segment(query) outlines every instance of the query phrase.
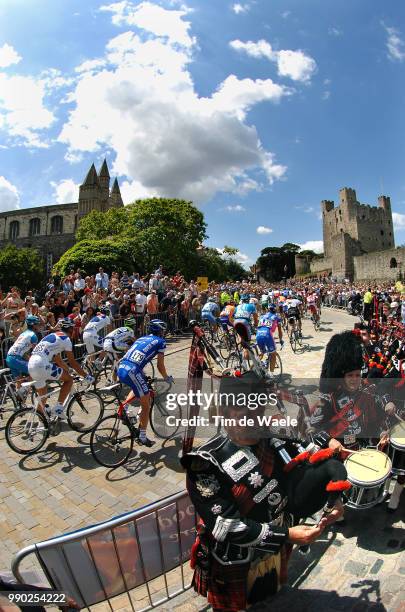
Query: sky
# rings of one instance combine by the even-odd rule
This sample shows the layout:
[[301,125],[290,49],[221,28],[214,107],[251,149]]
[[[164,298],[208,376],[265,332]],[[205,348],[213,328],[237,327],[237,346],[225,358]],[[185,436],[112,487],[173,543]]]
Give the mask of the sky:
[[118,176],[124,201],[153,196],[191,199],[203,211],[208,225],[206,245],[222,249],[226,244],[239,249],[238,259],[246,266],[253,264],[263,248],[290,242],[322,252],[321,199],[337,200],[340,187],[355,187],[358,201],[375,206],[379,194],[391,196],[397,246],[405,243],[405,155],[404,138],[405,4],[396,0],[243,0],[237,2],[222,0],[123,0],[116,2],[97,0],[0,0],[0,211],[76,201],[79,187],[93,161],[98,168],[106,156],[112,177]]

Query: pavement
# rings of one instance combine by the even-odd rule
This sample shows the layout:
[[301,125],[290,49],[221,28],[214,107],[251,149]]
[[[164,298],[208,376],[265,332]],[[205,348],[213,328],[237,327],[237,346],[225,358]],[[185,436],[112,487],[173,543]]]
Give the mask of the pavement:
[[[0,569],[9,570],[14,553],[25,546],[108,519],[114,516],[140,507],[184,488],[184,474],[178,463],[180,440],[171,440],[162,444],[159,440],[153,448],[136,447],[128,463],[115,470],[108,470],[96,464],[89,451],[88,436],[64,429],[59,436],[51,439],[40,452],[31,457],[23,457],[11,452],[4,440],[4,420],[0,425],[0,499]],[[405,571],[405,494],[400,507],[394,514],[387,514],[384,504],[366,511],[348,511],[345,524],[331,529],[322,540],[316,542],[307,557],[294,552],[290,566],[289,583],[270,603],[250,609],[293,610],[305,611],[372,610],[395,612],[405,611],[405,594],[403,590]],[[284,372],[296,378],[319,377],[325,345],[333,333],[352,328],[354,319],[342,311],[324,309],[321,328],[317,333],[309,320],[304,321],[303,332],[306,349],[302,354],[294,354],[287,342],[281,354]],[[186,377],[190,338],[182,338],[170,343],[166,358],[168,372],[178,379]],[[157,609],[190,612],[210,609],[203,599],[189,591]],[[131,610],[124,606],[113,610]],[[25,569],[35,569],[27,563]]]

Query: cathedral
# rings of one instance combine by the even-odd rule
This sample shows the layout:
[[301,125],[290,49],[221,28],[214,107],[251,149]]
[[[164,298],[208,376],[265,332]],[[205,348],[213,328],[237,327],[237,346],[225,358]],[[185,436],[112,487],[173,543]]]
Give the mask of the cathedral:
[[12,210],[0,213],[0,249],[10,242],[19,247],[36,247],[46,260],[48,271],[65,251],[74,245],[76,240],[75,235],[79,220],[91,211],[95,210],[104,212],[110,209],[123,206],[123,202],[117,178],[116,178],[110,191],[110,176],[106,160],[105,159],[98,174],[93,163],[79,191],[79,198],[78,202]]

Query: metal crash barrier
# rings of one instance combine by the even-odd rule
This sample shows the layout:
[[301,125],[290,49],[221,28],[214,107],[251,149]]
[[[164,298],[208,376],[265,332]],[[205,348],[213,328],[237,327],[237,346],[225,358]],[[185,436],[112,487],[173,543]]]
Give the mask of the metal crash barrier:
[[185,490],[160,500],[142,508],[114,518],[108,521],[26,547],[17,553],[12,562],[12,571],[18,583],[25,583],[21,568],[22,562],[28,558],[32,565],[33,555],[41,567],[51,587],[72,597],[81,609],[98,610],[97,604],[105,602],[110,610],[126,608],[138,612],[150,610],[187,590],[191,585],[191,572],[188,562],[192,545],[195,539],[196,512]]

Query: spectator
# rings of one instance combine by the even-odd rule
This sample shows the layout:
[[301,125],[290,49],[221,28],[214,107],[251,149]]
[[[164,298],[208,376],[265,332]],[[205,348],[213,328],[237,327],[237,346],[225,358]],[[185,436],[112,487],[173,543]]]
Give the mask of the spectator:
[[87,324],[95,315],[95,310],[92,306],[88,306],[85,311],[86,312],[82,314],[81,319],[81,328],[84,329]]
[[85,287],[86,285],[85,280],[84,280],[79,272],[78,271],[75,275],[74,285],[73,288],[77,297],[80,298],[83,296]]
[[152,290],[147,297],[146,308],[148,314],[155,314],[158,312],[159,308],[159,303],[158,298],[156,292],[156,290]]
[[119,314],[121,319],[125,319],[126,318],[131,314],[130,297],[129,295],[124,295],[123,302],[120,307],[119,310]]
[[101,268],[100,266],[99,271],[96,275],[95,279],[96,283],[96,288],[108,289],[109,281],[109,279],[108,274],[105,273],[102,267]]
[[128,289],[130,286],[130,280],[127,272],[125,271],[124,271],[121,277],[120,284],[123,289]]
[[142,287],[137,294],[135,300],[136,308],[135,306],[135,311],[137,315],[143,315],[145,312],[147,302],[147,298],[144,294],[144,290]]

